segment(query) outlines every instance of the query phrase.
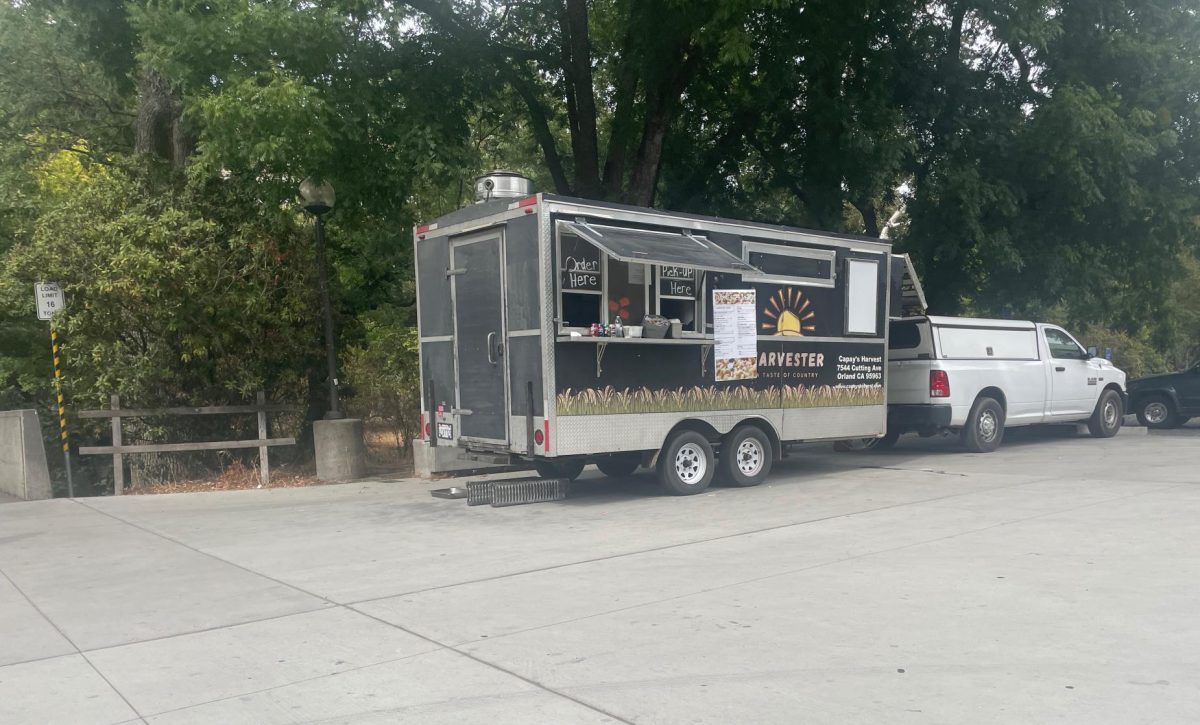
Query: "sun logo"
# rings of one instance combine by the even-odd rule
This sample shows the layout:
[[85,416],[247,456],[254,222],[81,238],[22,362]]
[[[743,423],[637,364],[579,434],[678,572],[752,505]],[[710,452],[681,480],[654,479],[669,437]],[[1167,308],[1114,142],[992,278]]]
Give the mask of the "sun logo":
[[763,314],[771,320],[762,324],[763,330],[774,330],[773,336],[802,336],[815,330],[815,325],[808,322],[815,317],[815,312],[809,309],[811,301],[805,298],[802,291],[789,287],[778,290],[769,300],[769,304],[763,310]]

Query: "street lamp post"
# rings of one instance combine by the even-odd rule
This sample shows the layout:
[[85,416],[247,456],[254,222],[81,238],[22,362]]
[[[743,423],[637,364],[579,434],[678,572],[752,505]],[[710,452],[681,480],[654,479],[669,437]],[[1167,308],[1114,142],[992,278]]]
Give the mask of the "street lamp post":
[[338,390],[338,382],[336,366],[336,347],[334,327],[329,291],[323,216],[333,208],[336,196],[333,187],[326,182],[315,180],[310,177],[302,182],[299,190],[306,210],[314,216],[319,288],[324,330],[327,364],[328,385],[330,402],[329,410],[323,417],[327,420],[343,419],[346,415],[341,411]]

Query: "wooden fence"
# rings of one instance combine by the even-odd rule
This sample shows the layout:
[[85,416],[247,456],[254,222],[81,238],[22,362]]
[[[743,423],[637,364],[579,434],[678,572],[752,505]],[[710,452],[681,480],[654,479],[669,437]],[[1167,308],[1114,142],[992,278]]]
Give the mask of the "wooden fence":
[[[269,447],[296,444],[294,437],[268,438],[268,412],[300,412],[298,407],[266,403],[264,392],[258,391],[256,404],[197,407],[179,407],[155,409],[121,409],[118,395],[111,395],[109,410],[79,411],[78,418],[111,418],[112,446],[79,447],[80,455],[113,455],[115,495],[124,493],[124,454],[184,452],[259,448],[260,480],[265,487],[270,482],[268,452]],[[142,444],[123,445],[121,418],[199,415],[232,415],[257,413],[258,433],[257,439],[226,441]]]

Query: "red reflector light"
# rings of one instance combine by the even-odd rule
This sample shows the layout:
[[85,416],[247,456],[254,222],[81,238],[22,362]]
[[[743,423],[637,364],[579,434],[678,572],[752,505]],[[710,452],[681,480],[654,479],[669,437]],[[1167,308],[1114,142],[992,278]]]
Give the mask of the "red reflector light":
[[526,198],[519,201],[517,205],[518,208],[524,207],[531,206],[537,203],[537,196],[532,196]]
[[540,430],[536,430],[534,433],[534,443],[540,446],[544,443],[544,433]]
[[950,386],[947,372],[943,370],[931,370],[930,375],[929,391],[930,397],[939,398],[946,398],[950,397]]
[[430,231],[431,225],[423,225],[417,227],[416,232],[418,235],[426,233]]

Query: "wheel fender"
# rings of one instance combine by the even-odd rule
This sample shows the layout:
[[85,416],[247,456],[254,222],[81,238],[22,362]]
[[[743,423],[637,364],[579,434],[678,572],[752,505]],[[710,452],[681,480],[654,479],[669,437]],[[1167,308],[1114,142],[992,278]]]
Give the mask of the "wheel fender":
[[726,442],[735,432],[745,427],[755,427],[764,433],[773,447],[773,460],[777,461],[782,460],[782,444],[778,433],[770,421],[760,416],[748,416],[740,421],[722,436],[722,443]]
[[1175,410],[1181,410],[1181,405],[1180,400],[1173,385],[1160,388],[1140,389],[1133,393],[1129,394],[1130,408],[1130,412],[1134,412],[1139,409],[1146,399],[1151,396],[1157,396],[1161,395],[1167,397]]

